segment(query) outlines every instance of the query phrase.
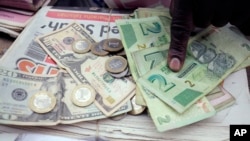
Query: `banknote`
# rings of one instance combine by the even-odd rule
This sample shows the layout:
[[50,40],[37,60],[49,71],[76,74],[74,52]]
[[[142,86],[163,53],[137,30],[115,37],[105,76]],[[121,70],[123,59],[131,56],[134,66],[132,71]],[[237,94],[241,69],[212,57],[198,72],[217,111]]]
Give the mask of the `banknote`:
[[110,75],[105,69],[105,63],[109,56],[97,56],[89,52],[84,54],[80,54],[76,53],[72,50],[72,46],[75,41],[83,40],[87,45],[91,45],[96,42],[78,23],[71,23],[66,27],[51,33],[38,37],[37,41],[42,47],[51,57],[58,65],[67,70],[72,77],[79,85],[84,83],[89,84],[94,88],[97,93],[95,103],[98,108],[107,116],[110,116],[129,100],[134,94],[135,84],[126,78],[122,79],[116,79]]
[[[63,96],[61,100],[61,105],[60,110],[61,108],[60,117],[60,123],[65,124],[77,123],[78,122],[94,120],[106,118],[108,117],[101,111],[100,111],[98,107],[93,103],[91,105],[84,107],[80,107],[72,103],[71,96],[74,88],[78,86],[78,85],[74,79],[68,74],[70,73],[62,73],[62,80],[60,81],[61,85],[63,85],[62,89],[63,93]],[[113,116],[122,115],[120,114],[126,113],[132,110],[132,105],[130,101],[128,101],[124,104],[114,113],[111,115]]]
[[[167,35],[170,35],[170,29],[171,17],[169,13],[169,9],[167,8],[137,8],[134,12],[134,17],[137,18],[137,19],[150,17],[157,16],[159,17],[161,21],[164,26]],[[140,105],[146,106],[146,104],[139,90],[137,90],[136,95],[136,103]],[[140,73],[139,71],[138,73]]]
[[[155,16],[156,17],[150,17],[137,19],[123,20],[116,20],[117,26],[118,26],[121,38],[127,58],[129,65],[130,71],[135,81],[139,78],[139,75],[135,66],[135,64],[131,54],[135,51],[140,50],[151,47],[160,46],[165,45],[163,44],[168,44],[170,40],[169,34],[167,34],[166,30],[159,17]],[[140,93],[140,91],[137,91],[136,96],[136,103],[140,105],[146,105]]]
[[232,26],[227,26],[222,28],[218,28],[210,27],[203,32],[199,34],[189,42],[188,48],[188,52],[185,63],[182,70],[176,73],[172,72],[167,66],[166,61],[161,62],[161,63],[146,74],[142,77],[136,82],[141,84],[147,88],[155,94],[162,100],[177,111],[177,112],[182,113],[186,110],[199,99],[204,96],[212,90],[235,69],[250,55],[250,51],[244,46],[250,46],[250,42],[244,38],[242,38],[237,34],[238,30]]
[[135,51],[131,53],[132,58],[135,64],[135,66],[139,75],[139,76],[143,76],[145,74],[149,71],[151,70],[163,61],[166,60],[167,52],[169,47],[168,45],[170,44],[168,44],[158,47],[148,48],[141,50]]
[[[166,57],[168,49],[169,46],[165,46],[165,45],[161,47],[148,48],[141,50],[136,51],[132,53],[132,57],[135,63],[137,69],[140,76],[142,76],[152,69],[160,63],[166,59]],[[210,92],[206,95],[206,98],[209,100],[215,99],[220,97],[224,95],[223,91],[222,93],[219,87],[217,86]],[[216,109],[216,105],[212,105],[215,106]]]
[[[50,125],[75,123],[77,122],[93,120],[106,118],[106,116],[93,104],[87,107],[80,107],[73,104],[70,97],[72,93],[72,89],[77,86],[77,84],[68,73],[60,71],[57,75],[44,76],[27,73],[20,71],[7,69],[0,66],[0,85],[2,93],[0,96],[0,123],[4,124],[23,125],[36,125],[45,126]],[[32,110],[32,107],[28,104],[32,96],[33,96],[40,92],[53,94],[56,98],[56,104],[51,111],[44,113],[38,113]],[[122,106],[111,116],[116,116],[121,114],[126,113],[132,110],[132,106],[130,100]]]
[[157,16],[159,17],[161,21],[165,28],[166,32],[170,35],[170,29],[171,17],[169,11],[169,9],[167,8],[137,8],[134,12],[135,18],[143,18]]
[[156,127],[159,132],[162,132],[185,126],[199,121],[210,117],[214,115],[215,115],[216,111],[206,98],[204,97],[197,101],[188,109],[182,114],[180,114],[177,112],[172,108],[158,98],[155,93],[154,93],[139,83],[137,83],[137,87],[140,89],[147,104],[149,111],[151,117]]
[[[147,8],[143,7],[145,8],[140,7],[142,8],[137,8],[134,12],[135,19],[136,18],[144,18],[149,17],[158,16],[163,24],[168,35],[170,35],[170,29],[171,17],[169,13],[169,9],[167,8]],[[143,100],[142,94],[141,96],[139,89],[138,92],[136,94],[136,103],[142,105],[146,106],[145,100]],[[138,73],[140,73],[139,71]]]
[[[53,125],[58,124],[60,115],[59,117],[60,100],[62,96],[62,92],[61,92],[59,83],[60,79],[59,75],[44,76],[34,75],[18,71],[15,71],[1,67],[0,68],[0,80],[1,86],[0,84],[1,89],[0,102],[0,123],[4,124],[27,125]],[[29,104],[31,97],[40,92],[51,94],[56,98],[55,107],[50,111],[46,113],[41,114],[33,111]],[[45,102],[47,101],[42,101]]]
[[[234,70],[236,71],[240,71],[238,70],[244,69],[250,66],[250,57],[247,58],[247,59],[240,64],[240,66],[239,66]],[[250,51],[250,48],[249,49]]]
[[134,79],[137,80],[139,76],[133,60],[131,54],[132,52],[143,49],[151,47],[160,46],[169,43],[170,39],[169,35],[167,34],[163,25],[159,17],[155,16],[156,17],[150,17],[137,19],[121,20],[116,20],[117,25],[119,29],[121,37],[125,52],[126,52],[127,59],[129,63],[130,70]]

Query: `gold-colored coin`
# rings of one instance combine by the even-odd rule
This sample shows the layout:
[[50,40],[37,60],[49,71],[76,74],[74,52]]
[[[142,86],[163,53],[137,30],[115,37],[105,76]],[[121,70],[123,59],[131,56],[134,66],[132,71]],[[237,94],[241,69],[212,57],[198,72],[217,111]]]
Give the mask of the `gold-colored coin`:
[[120,39],[114,38],[110,38],[105,40],[104,39],[103,49],[110,52],[116,52],[122,50],[124,48]]
[[45,91],[41,91],[31,96],[31,98],[29,100],[29,106],[31,110],[37,113],[45,113],[49,112],[55,107],[56,103],[56,97],[52,94]]
[[79,85],[75,87],[71,95],[71,99],[74,104],[81,107],[87,106],[93,103],[95,99],[96,93],[96,92],[90,85],[86,84],[81,84],[83,85]]
[[96,55],[100,56],[104,56],[109,54],[110,53],[104,50],[103,49],[103,41],[100,41],[100,42],[92,44],[91,48],[91,52]]
[[87,53],[90,49],[91,48],[91,44],[90,41],[89,41],[85,39],[80,39],[82,40],[78,40],[74,42],[72,46],[72,50],[77,53],[84,54],[82,53]]
[[105,67],[108,72],[115,73],[120,73],[124,71],[127,67],[128,64],[126,59],[124,57],[118,56],[113,56],[109,58],[105,63]]

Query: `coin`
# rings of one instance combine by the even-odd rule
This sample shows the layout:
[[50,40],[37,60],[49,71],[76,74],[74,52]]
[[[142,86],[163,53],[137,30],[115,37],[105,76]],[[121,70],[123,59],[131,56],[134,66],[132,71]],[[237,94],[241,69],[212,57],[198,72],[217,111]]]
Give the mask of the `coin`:
[[84,54],[82,53],[87,53],[90,49],[91,48],[91,44],[88,40],[84,39],[80,39],[82,40],[78,40],[73,43],[72,50],[77,53]]
[[95,99],[96,93],[96,92],[90,85],[86,84],[81,84],[83,85],[79,85],[75,87],[71,95],[71,99],[74,104],[81,107],[87,106],[93,103]]
[[132,105],[132,111],[129,112],[129,114],[133,115],[137,115],[142,113],[146,108],[145,106],[137,105],[135,101],[135,96],[134,96],[131,101]]
[[128,67],[128,71],[126,75],[125,76],[127,77],[131,76],[131,72],[129,68]]
[[103,40],[97,43],[92,44],[91,48],[91,52],[96,55],[100,56],[104,56],[110,53],[104,50],[103,49],[103,44],[104,40]]
[[116,38],[110,38],[105,40],[104,39],[103,48],[105,50],[111,52],[115,52],[119,51],[123,49],[123,46],[121,40]]
[[121,73],[123,71],[127,68],[127,64],[128,64],[126,59],[124,57],[118,56],[113,56],[109,58],[105,63],[105,67],[108,72],[115,73]]
[[119,73],[109,73],[110,75],[116,78],[120,78],[125,77],[128,73],[129,71],[128,66],[123,72]]
[[31,96],[31,98],[29,100],[29,106],[31,109],[33,111],[37,113],[45,113],[49,112],[55,107],[56,103],[56,98],[53,94],[43,91],[41,91]]

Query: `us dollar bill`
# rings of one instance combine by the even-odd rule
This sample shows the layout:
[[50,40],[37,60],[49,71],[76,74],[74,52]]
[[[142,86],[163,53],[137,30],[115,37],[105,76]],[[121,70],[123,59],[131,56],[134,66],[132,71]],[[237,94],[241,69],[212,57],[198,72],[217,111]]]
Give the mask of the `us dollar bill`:
[[[107,118],[107,116],[97,108],[95,104],[92,104],[86,107],[81,107],[74,105],[70,99],[73,89],[78,85],[73,78],[67,73],[63,71],[55,75],[44,76],[27,73],[21,71],[13,70],[8,69],[0,66],[0,86],[1,90],[0,99],[0,124],[25,125],[48,126],[48,125],[65,124],[75,123],[85,121]],[[30,103],[32,97],[41,92],[51,94],[56,98],[55,105],[51,110],[45,113],[38,113],[32,110],[32,108],[29,103]],[[132,110],[132,106],[129,100],[128,102],[121,106],[112,116],[120,115],[120,114],[128,112]],[[46,103],[46,99],[40,101]]]
[[[1,89],[0,100],[0,122],[4,124],[27,125],[53,125],[58,124],[60,115],[59,114],[60,104],[60,100],[62,96],[62,92],[61,92],[59,83],[58,82],[60,79],[58,75],[44,76],[33,75],[31,74],[18,71],[15,71],[0,67],[0,80],[1,86],[0,84]],[[39,92],[48,93],[52,94],[56,99],[55,107],[50,111],[46,113],[41,114],[33,111],[29,104],[31,97]]]
[[110,56],[96,56],[90,52],[83,54],[76,53],[72,50],[72,46],[74,41],[83,40],[87,41],[91,45],[97,42],[77,23],[71,23],[66,27],[51,33],[38,37],[36,41],[37,41],[42,47],[59,66],[67,70],[67,71],[78,84],[88,84],[92,86],[95,90],[97,92],[95,100],[96,105],[106,116],[110,116],[129,100],[134,94],[135,84],[127,78],[120,79],[116,79],[110,76],[108,72],[105,69],[105,62]]
[[[72,93],[74,88],[78,86],[77,82],[68,74],[70,73],[63,72],[62,74],[61,72],[62,78],[60,82],[62,86],[63,96],[61,100],[60,113],[60,123],[63,124],[68,124],[80,122],[85,121],[95,120],[100,119],[107,118],[107,116],[101,111],[99,109],[95,104],[96,103],[92,103],[91,105],[85,107],[81,107],[74,104],[71,99]],[[121,114],[126,113],[132,110],[132,105],[130,101],[128,101],[122,105],[118,110],[111,115],[112,116],[116,116]]]

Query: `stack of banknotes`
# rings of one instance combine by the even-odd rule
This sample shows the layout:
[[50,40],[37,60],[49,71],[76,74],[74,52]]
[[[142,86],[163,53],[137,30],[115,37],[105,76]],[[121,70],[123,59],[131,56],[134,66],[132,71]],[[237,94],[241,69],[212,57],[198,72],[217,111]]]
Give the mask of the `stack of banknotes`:
[[244,67],[249,66],[250,42],[234,27],[230,25],[220,28],[210,27],[194,36],[189,40],[187,57],[183,69],[178,73],[173,72],[167,67],[166,58],[170,41],[170,26],[171,18],[168,13],[167,9],[159,9],[140,8],[134,11],[134,19],[126,20],[117,20],[116,22],[119,29],[125,51],[132,75],[136,83],[136,103],[147,107],[151,117],[158,131],[164,131],[184,126],[210,117],[214,115],[219,111],[228,106],[233,104],[234,99],[222,86],[223,80],[231,73]]
[[[92,13],[79,14],[73,18],[85,18],[90,19],[90,14],[96,21],[106,19],[109,27],[114,24],[113,28],[107,29],[102,25],[100,36],[106,32],[105,36],[97,38],[88,25],[84,26],[76,20],[59,29],[41,34],[37,34],[31,45],[25,54],[44,61],[56,64],[58,68],[48,67],[49,75],[37,75],[27,72],[31,71],[40,74],[46,71],[42,64],[35,67],[30,60],[22,58],[17,60],[12,59],[20,70],[26,70],[26,72],[0,67],[0,75],[1,89],[4,93],[0,95],[0,123],[4,124],[27,125],[39,125],[43,126],[60,124],[66,124],[112,117],[126,113],[137,115],[147,110],[157,129],[161,132],[185,126],[198,121],[211,117],[224,108],[234,103],[234,97],[220,85],[226,77],[236,70],[249,66],[250,42],[234,27],[229,25],[221,28],[210,27],[192,37],[189,42],[187,58],[183,68],[180,72],[173,72],[166,66],[166,60],[170,39],[170,29],[171,18],[167,8],[139,8],[125,18],[118,18],[114,14],[115,21],[108,12],[107,17],[99,17]],[[14,54],[18,55],[17,50],[11,49],[0,61],[10,67],[10,55],[15,58]],[[49,56],[42,60],[39,52],[32,52],[36,46],[42,50]],[[61,11],[52,9],[48,15],[52,16]],[[67,17],[67,11],[63,11],[59,16]],[[34,27],[46,28],[46,25]],[[12,46],[17,49],[17,42]],[[51,9],[43,8],[46,12]],[[115,37],[112,33],[118,33]],[[23,42],[20,37],[19,42]]]

